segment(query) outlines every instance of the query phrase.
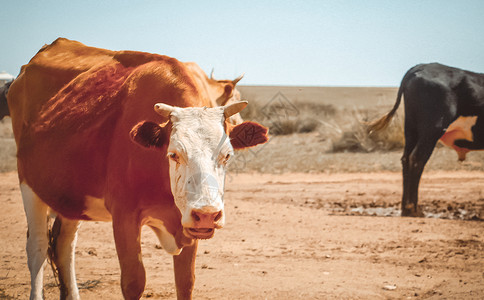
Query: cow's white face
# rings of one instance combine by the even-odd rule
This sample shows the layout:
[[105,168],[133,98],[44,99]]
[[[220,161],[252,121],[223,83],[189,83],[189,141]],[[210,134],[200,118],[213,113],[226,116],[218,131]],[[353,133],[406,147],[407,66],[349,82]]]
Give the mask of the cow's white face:
[[208,238],[212,237],[216,228],[221,228],[224,224],[225,219],[223,202],[226,167],[234,152],[229,138],[226,134],[224,126],[225,119],[238,112],[246,106],[247,102],[239,102],[228,106],[212,108],[200,107],[181,108],[160,104],[155,105],[155,111],[170,118],[172,128],[167,151],[170,167],[169,171],[171,188],[175,203],[182,215],[181,222],[186,236],[197,238]]
[[[212,108],[191,107],[187,108],[175,107],[160,103],[155,105],[155,111],[170,120],[170,125],[164,126],[148,121],[144,121],[134,126],[130,133],[132,140],[145,147],[164,149],[168,139],[167,153],[169,165],[170,184],[175,203],[182,216],[181,223],[185,235],[191,238],[207,239],[213,236],[215,229],[223,227],[225,221],[224,208],[224,190],[226,167],[234,152],[234,148],[241,149],[267,142],[267,128],[254,122],[246,122],[236,125],[230,125],[230,138],[226,134],[225,125],[227,119],[241,111],[246,106],[248,102],[236,102],[225,106]],[[171,127],[170,137],[165,136],[169,133],[168,127]]]
[[225,119],[223,108],[180,108],[174,110],[171,114],[172,129],[167,153],[169,158],[171,188],[176,204],[182,215],[182,226],[192,235],[206,237],[212,237],[214,228],[221,228],[224,224],[224,205],[223,201],[226,166],[229,160],[233,155],[233,149],[225,132],[223,123]]

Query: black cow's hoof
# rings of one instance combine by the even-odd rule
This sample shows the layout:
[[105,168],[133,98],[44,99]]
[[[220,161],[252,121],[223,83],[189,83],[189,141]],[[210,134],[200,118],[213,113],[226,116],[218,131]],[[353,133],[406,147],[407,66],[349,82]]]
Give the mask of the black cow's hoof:
[[419,206],[416,211],[412,208],[413,209],[403,209],[401,215],[403,217],[424,217],[424,215],[422,210]]

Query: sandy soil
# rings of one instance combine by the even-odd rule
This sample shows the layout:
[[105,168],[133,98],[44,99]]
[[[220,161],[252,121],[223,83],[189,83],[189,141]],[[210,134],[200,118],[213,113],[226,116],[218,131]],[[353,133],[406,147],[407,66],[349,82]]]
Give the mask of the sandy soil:
[[[377,211],[370,208],[397,208],[400,199],[401,177],[398,173],[305,174],[292,173],[279,175],[235,174],[228,178],[226,197],[227,225],[210,240],[200,242],[196,271],[197,276],[194,299],[483,299],[484,293],[484,225],[482,221],[484,206],[484,172],[425,172],[421,185],[421,203],[429,214],[468,219],[414,218],[359,216],[354,214],[388,214],[385,210]],[[25,250],[26,224],[15,172],[0,173],[0,206],[2,210],[0,224],[0,299],[24,299],[28,296],[29,280]],[[114,247],[110,223],[86,222],[81,226],[77,251],[77,273],[83,299],[122,299],[119,284],[119,269]],[[144,298],[159,299],[175,299],[171,258],[160,248],[154,235],[147,229],[143,230],[143,255],[148,279]],[[46,299],[58,299],[58,292],[50,269],[46,268]]]

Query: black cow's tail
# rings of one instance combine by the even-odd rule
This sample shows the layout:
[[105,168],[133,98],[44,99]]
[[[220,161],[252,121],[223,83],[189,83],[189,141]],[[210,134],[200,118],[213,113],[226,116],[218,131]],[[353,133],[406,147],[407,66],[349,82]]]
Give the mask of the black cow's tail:
[[4,86],[0,87],[0,120],[2,120],[5,116],[9,116],[10,114],[6,97],[10,86],[13,81],[7,82]]
[[386,128],[391,120],[395,114],[401,102],[401,100],[403,92],[403,88],[404,84],[402,80],[402,83],[399,88],[397,97],[396,102],[392,110],[380,118],[376,120],[366,123],[367,129],[367,131],[370,135],[373,131],[374,132],[380,131]]

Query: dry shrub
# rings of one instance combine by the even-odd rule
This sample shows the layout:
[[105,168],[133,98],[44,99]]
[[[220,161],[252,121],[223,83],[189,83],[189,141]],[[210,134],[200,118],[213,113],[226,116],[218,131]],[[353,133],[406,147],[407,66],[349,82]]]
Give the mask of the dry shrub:
[[295,133],[298,131],[298,127],[299,119],[298,119],[290,118],[292,119],[273,120],[269,121],[267,125],[269,127],[271,134],[276,135],[286,135],[290,134]]
[[[320,124],[320,119],[336,114],[336,110],[334,106],[326,104],[310,103],[300,103],[290,104],[294,110],[286,111],[284,106],[277,103],[267,103],[261,106],[260,102],[249,100],[249,105],[241,113],[242,118],[245,120],[255,120],[268,127],[269,131],[272,135],[286,135],[296,133],[308,133],[317,130]],[[274,105],[269,111],[267,108],[268,105]]]
[[372,119],[368,117],[369,111],[355,110],[352,113],[352,117],[349,128],[342,128],[342,126],[338,124],[332,124],[332,129],[337,128],[337,132],[338,138],[333,139],[333,152],[362,152],[385,151],[400,149],[404,146],[404,140],[403,119],[396,116],[392,119],[389,125],[385,130],[373,132],[369,135],[366,124],[367,120]]
[[319,125],[318,121],[312,118],[298,116],[300,117],[277,120],[268,120],[265,125],[268,126],[271,134],[276,135],[286,135],[296,133],[307,133],[315,131]]
[[298,125],[298,133],[307,133],[315,131],[318,127],[320,123],[316,120],[312,118],[310,118],[308,119],[300,120],[299,124]]

